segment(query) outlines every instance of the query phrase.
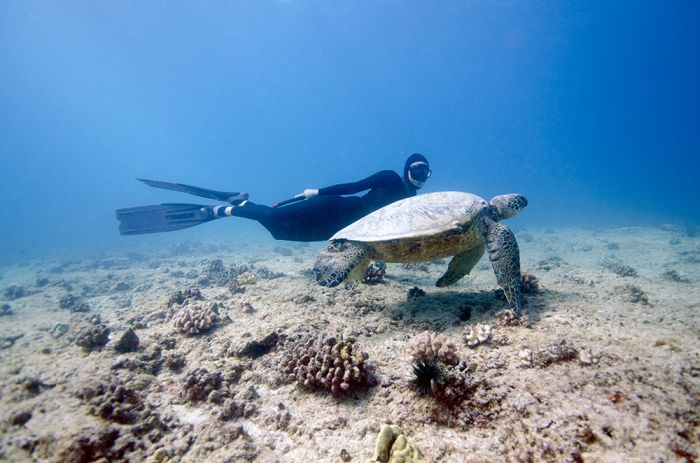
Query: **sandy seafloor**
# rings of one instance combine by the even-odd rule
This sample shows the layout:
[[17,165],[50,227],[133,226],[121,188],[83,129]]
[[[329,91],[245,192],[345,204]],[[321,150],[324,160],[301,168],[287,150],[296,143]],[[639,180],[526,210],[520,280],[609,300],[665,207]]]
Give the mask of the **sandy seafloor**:
[[[517,323],[504,323],[500,314],[507,306],[494,292],[496,281],[486,256],[470,275],[451,288],[438,289],[433,284],[446,268],[446,262],[410,267],[389,263],[385,283],[331,289],[318,287],[309,273],[322,242],[309,245],[269,241],[262,244],[231,244],[192,240],[159,247],[139,238],[133,251],[47,257],[0,268],[0,304],[9,304],[0,320],[0,461],[85,461],[96,460],[161,461],[362,462],[371,457],[380,423],[397,423],[431,462],[557,461],[614,462],[680,462],[700,460],[700,238],[681,227],[654,228],[518,230],[523,270],[538,278],[540,291],[529,295],[524,315]],[[377,373],[379,385],[341,400],[326,393],[303,390],[280,374],[280,343],[255,359],[239,355],[242,348],[275,332],[282,336],[301,331],[354,337]],[[416,335],[427,330],[443,334],[456,344],[461,358],[475,365],[473,376],[480,386],[457,410],[446,410],[411,387],[412,364],[407,346]],[[173,293],[197,286],[207,303],[218,302],[220,323],[204,334],[189,337],[178,332],[171,317],[183,308],[166,304]],[[185,400],[184,379],[196,367],[231,378],[227,386],[239,409],[228,421],[220,419],[223,403]],[[94,414],[100,400],[85,393],[100,387],[127,387],[126,402],[138,419],[102,418]],[[235,294],[205,271],[218,258],[227,269],[249,266],[257,281]],[[101,323],[110,328],[110,341],[102,348],[87,352],[75,343],[81,334]],[[472,349],[463,342],[465,330],[480,322],[494,327],[491,341]],[[129,327],[139,338],[138,352],[117,353],[113,345]],[[408,302],[407,293],[414,285],[426,291],[425,296]],[[187,361],[178,370],[173,358]]]

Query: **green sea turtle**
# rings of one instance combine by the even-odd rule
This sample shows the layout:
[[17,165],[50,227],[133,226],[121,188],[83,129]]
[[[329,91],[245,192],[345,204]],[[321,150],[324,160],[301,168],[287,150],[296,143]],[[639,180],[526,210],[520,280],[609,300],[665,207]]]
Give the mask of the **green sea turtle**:
[[460,192],[438,192],[415,196],[395,202],[370,214],[341,230],[331,237],[329,245],[319,253],[314,266],[314,272],[317,282],[323,286],[335,287],[348,277],[355,279],[362,275],[370,260],[377,260],[394,263],[403,262],[418,262],[453,256],[444,275],[438,279],[436,286],[443,287],[451,285],[469,273],[487,250],[499,285],[503,288],[510,307],[518,316],[521,312],[521,280],[518,245],[514,235],[500,220],[512,217],[526,207],[527,201],[524,196],[517,194],[498,195],[489,202],[473,194]]

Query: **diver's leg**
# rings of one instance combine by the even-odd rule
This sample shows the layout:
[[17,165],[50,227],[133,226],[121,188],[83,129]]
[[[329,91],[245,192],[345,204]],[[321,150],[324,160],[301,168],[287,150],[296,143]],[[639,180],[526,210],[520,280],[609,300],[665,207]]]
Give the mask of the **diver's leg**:
[[257,221],[270,232],[274,239],[282,240],[303,241],[289,231],[294,229],[284,215],[279,212],[284,208],[273,208],[269,206],[252,203],[249,201],[243,201],[240,205],[236,206],[231,209],[231,215]]
[[358,206],[359,198],[353,197],[345,198],[333,195],[323,195],[285,206],[274,208],[245,201],[234,207],[230,211],[233,216],[256,220],[268,230],[275,239],[306,242],[327,240],[340,229],[352,222]]
[[335,232],[328,229],[332,226],[333,212],[325,207],[330,203],[325,197],[316,197],[311,199],[281,207],[274,208],[245,201],[232,209],[232,215],[257,221],[268,230],[275,239],[282,240],[307,242],[312,241],[326,240]]
[[263,205],[253,203],[249,201],[242,201],[239,205],[230,207],[230,215],[232,216],[245,218],[258,221],[262,223],[264,221],[269,221],[273,213],[273,208]]

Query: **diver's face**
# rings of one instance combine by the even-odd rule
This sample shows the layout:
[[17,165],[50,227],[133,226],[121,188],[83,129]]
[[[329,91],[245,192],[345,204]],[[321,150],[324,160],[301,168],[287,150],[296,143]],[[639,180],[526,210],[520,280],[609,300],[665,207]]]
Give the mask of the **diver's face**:
[[408,179],[411,184],[416,188],[421,188],[425,183],[432,173],[430,169],[428,164],[422,161],[412,163],[409,167],[408,174]]

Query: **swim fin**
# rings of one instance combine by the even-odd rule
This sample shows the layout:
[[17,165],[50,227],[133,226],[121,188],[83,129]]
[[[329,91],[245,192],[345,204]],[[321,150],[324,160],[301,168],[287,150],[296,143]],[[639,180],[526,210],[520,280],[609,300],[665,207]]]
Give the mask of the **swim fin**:
[[164,232],[187,228],[216,219],[216,215],[211,212],[212,207],[203,205],[170,203],[166,204],[143,206],[119,209],[116,212],[116,216],[120,223],[119,230],[121,235],[131,235]]
[[248,193],[238,192],[225,192],[213,190],[182,184],[137,178],[137,180],[141,181],[152,187],[176,191],[187,193],[198,196],[227,202],[234,205],[238,205],[243,201],[248,199]]

